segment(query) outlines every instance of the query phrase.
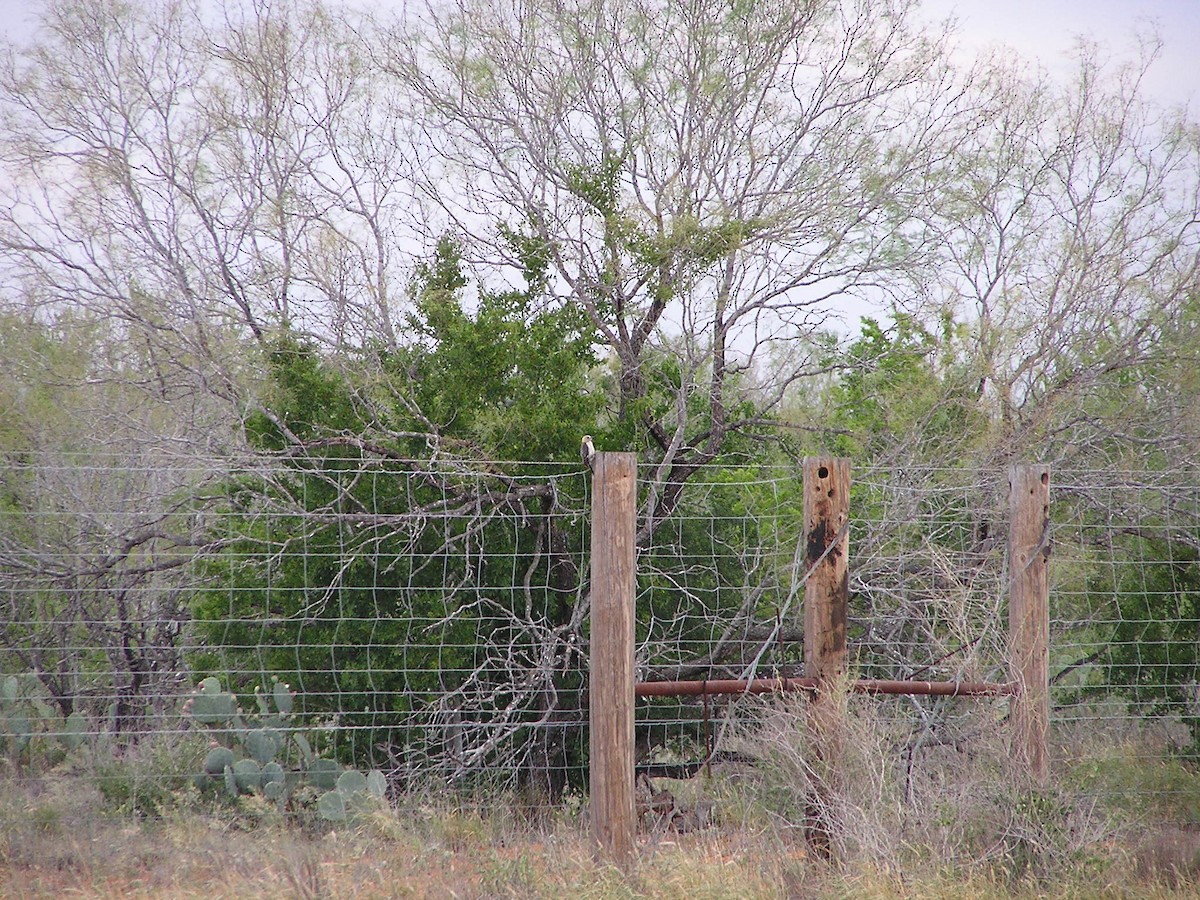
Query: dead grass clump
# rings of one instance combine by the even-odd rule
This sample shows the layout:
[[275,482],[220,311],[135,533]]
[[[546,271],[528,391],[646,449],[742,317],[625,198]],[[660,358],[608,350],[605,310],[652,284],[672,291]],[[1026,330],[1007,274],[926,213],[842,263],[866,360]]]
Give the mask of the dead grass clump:
[[742,735],[737,749],[758,758],[759,778],[746,783],[760,815],[774,827],[801,830],[819,852],[826,841],[828,858],[842,871],[864,867],[884,879],[944,868],[1014,885],[1029,877],[1041,882],[1080,869],[1103,867],[1105,860],[1096,850],[1115,834],[1111,817],[1092,797],[1057,786],[1038,787],[1012,767],[996,723],[987,721],[986,710],[969,717],[940,716],[937,727],[914,727],[911,715],[888,716],[888,701],[851,694],[844,689],[826,692],[818,701],[781,697],[766,706],[751,729]]
[[1189,885],[1200,888],[1200,833],[1193,829],[1186,829],[1175,826],[1164,826],[1144,833],[1134,849],[1133,855],[1137,875],[1144,880],[1161,882],[1171,886]]

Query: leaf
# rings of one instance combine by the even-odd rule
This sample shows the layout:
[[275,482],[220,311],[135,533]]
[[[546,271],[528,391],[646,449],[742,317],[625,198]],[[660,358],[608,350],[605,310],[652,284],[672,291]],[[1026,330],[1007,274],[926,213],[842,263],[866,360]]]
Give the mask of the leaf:
[[367,789],[371,795],[379,799],[384,799],[387,789],[387,780],[383,773],[376,769],[372,769],[367,776]]
[[242,792],[250,792],[262,785],[262,772],[258,763],[252,759],[240,759],[233,765],[232,770],[238,790]]
[[280,764],[276,762],[269,762],[262,767],[262,781],[265,787],[275,783],[282,785],[286,785],[286,773]]
[[205,692],[192,698],[190,715],[199,724],[212,725],[227,722],[234,717],[236,710],[236,704],[232,694],[217,694]]
[[276,707],[279,713],[286,716],[292,714],[294,698],[286,683],[276,681],[274,685],[273,692]]
[[8,723],[8,729],[13,739],[15,746],[19,749],[24,749],[29,743],[32,737],[32,725],[28,716],[21,712],[9,716]]
[[314,761],[315,756],[307,739],[304,735],[297,733],[293,735],[293,739],[300,751],[302,761],[305,766],[309,766]]
[[272,760],[281,748],[282,739],[278,732],[273,729],[262,728],[249,731],[244,740],[245,747],[250,756],[260,764],[264,765]]
[[85,716],[78,711],[74,711],[64,720],[63,730],[60,736],[60,740],[69,751],[77,748],[85,741],[88,723]]
[[335,761],[323,758],[319,758],[312,761],[308,770],[308,778],[310,783],[319,788],[327,790],[332,790],[336,788],[341,768]]
[[324,794],[318,799],[317,808],[318,814],[327,821],[344,821],[347,816],[345,800],[342,794],[336,790],[331,790]]
[[343,794],[351,794],[366,793],[368,786],[368,780],[362,773],[356,770],[347,770],[340,775],[337,781],[336,789]]
[[216,747],[211,750],[206,757],[204,764],[204,771],[211,775],[219,775],[228,767],[233,765],[235,758],[233,753],[230,749],[223,747]]

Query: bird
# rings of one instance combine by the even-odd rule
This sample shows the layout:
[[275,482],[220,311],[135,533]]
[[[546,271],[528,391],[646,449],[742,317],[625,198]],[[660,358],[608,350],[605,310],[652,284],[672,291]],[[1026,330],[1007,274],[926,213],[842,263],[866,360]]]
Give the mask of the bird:
[[584,435],[581,444],[581,458],[584,466],[590,469],[592,468],[596,453],[591,435]]

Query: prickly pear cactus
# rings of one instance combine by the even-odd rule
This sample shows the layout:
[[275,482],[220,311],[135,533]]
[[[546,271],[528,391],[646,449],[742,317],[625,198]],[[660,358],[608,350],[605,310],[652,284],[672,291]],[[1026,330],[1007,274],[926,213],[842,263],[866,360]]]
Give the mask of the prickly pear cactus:
[[224,690],[218,678],[204,678],[184,705],[183,714],[214,740],[193,783],[204,792],[223,795],[234,800],[242,795],[257,794],[281,806],[314,803],[318,815],[328,822],[342,822],[379,808],[387,791],[386,777],[376,769],[366,774],[345,768],[333,760],[316,756],[308,739],[293,726],[294,695],[287,684],[275,680],[268,691],[255,689],[253,714],[245,711],[232,692]]
[[227,726],[233,723],[237,712],[236,699],[232,693],[222,692],[220,684],[217,679],[211,677],[204,679],[196,693],[185,706],[185,710],[194,721],[202,725],[216,725]]
[[[293,707],[292,696],[288,685],[275,681],[269,695],[256,691],[257,715],[248,715],[238,703],[235,694],[224,690],[218,678],[204,678],[184,705],[183,713],[198,728],[208,733],[216,745],[205,760],[204,772],[193,781],[204,790],[224,789],[231,797],[260,791],[271,800],[283,800],[288,782],[285,770],[275,759],[286,748],[288,720]],[[309,745],[305,743],[296,749],[302,758]]]
[[29,749],[35,738],[57,736],[58,743],[69,752],[80,746],[86,739],[88,724],[86,717],[77,710],[64,718],[51,702],[49,693],[37,675],[33,673],[0,677],[0,749],[19,754]]
[[88,730],[88,724],[85,716],[77,710],[71,713],[64,721],[62,731],[59,736],[61,741],[68,751],[73,751],[85,742]]
[[335,761],[322,758],[316,758],[308,766],[307,775],[309,782],[318,789],[329,790],[335,789],[342,769]]
[[386,778],[379,770],[372,770],[366,774],[353,769],[342,771],[337,777],[334,788],[318,797],[317,811],[321,818],[331,822],[348,821],[381,808],[386,792]]

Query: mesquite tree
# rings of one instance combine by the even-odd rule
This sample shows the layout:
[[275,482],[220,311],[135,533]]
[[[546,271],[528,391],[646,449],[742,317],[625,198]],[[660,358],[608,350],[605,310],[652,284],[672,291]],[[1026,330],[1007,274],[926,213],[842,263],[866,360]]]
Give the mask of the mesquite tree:
[[774,413],[789,385],[821,369],[809,342],[851,299],[885,293],[918,270],[930,251],[922,223],[934,203],[950,144],[977,125],[937,37],[912,22],[913,3],[772,2],[721,6],[623,0],[601,3],[462,2],[416,9],[395,31],[379,61],[424,125],[416,184],[444,220],[469,240],[469,252],[490,265],[516,264],[506,236],[516,230],[548,259],[556,300],[585,309],[613,370],[613,416],[624,427],[625,443],[656,463],[639,536],[644,544],[696,468],[719,458],[736,434],[752,431]]

